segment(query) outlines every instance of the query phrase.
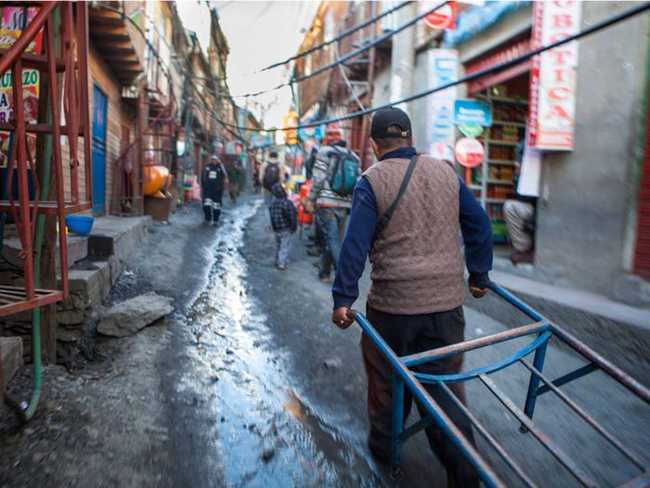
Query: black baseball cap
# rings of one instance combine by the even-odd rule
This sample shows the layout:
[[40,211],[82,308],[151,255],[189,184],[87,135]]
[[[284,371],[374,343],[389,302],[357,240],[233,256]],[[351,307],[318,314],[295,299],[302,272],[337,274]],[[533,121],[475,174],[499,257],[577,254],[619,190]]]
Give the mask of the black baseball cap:
[[371,137],[374,139],[381,139],[393,137],[404,138],[411,136],[411,122],[408,115],[402,110],[396,107],[388,107],[377,111],[372,118],[371,129]]

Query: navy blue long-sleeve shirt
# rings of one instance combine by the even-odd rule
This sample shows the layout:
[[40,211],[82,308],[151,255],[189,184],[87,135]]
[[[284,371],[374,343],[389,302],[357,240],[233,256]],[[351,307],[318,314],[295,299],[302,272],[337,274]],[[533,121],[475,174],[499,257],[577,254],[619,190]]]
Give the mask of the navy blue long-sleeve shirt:
[[[349,223],[339,256],[337,271],[332,291],[335,309],[343,306],[350,307],[359,296],[358,282],[363,272],[367,257],[372,247],[376,228],[379,218],[376,198],[372,187],[366,178],[362,177],[355,187]],[[491,224],[489,218],[472,193],[461,180],[459,194],[459,217],[461,231],[465,248],[465,259],[467,268],[470,274],[470,283],[484,288],[489,282],[488,273],[492,267],[493,246]],[[380,159],[399,158],[409,159],[417,153],[413,147],[399,149],[386,154]]]

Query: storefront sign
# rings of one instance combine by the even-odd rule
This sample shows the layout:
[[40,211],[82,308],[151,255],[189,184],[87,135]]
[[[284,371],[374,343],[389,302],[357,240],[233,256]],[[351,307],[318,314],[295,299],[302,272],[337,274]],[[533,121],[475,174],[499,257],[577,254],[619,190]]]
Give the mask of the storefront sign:
[[467,123],[458,125],[458,129],[464,136],[469,137],[478,137],[482,134],[484,129],[481,125],[474,123]]
[[[455,22],[458,10],[458,4],[454,1],[449,1],[444,5],[423,18],[424,22],[429,28],[442,30],[455,28]],[[421,8],[432,8],[434,2],[422,2]]]
[[[0,19],[0,48],[6,50],[10,48],[22,34],[22,30],[38,13],[38,7],[3,7]],[[37,123],[38,113],[39,81],[39,71],[34,69],[23,69],[22,76],[25,120],[29,123]],[[10,70],[0,75],[0,123],[8,123],[13,120],[14,105],[12,85],[12,74]],[[9,160],[9,132],[0,132],[0,168],[6,168]],[[42,46],[43,30],[41,30],[27,48],[26,53],[40,53]],[[36,136],[32,134],[27,134],[27,143],[30,154],[35,154],[36,148]]]
[[477,139],[471,138],[460,138],[456,144],[455,151],[456,160],[464,167],[469,168],[473,168],[479,166],[483,160],[485,153],[483,145]]
[[[453,161],[453,148],[455,140],[455,128],[453,119],[454,101],[457,95],[457,89],[455,86],[431,95],[430,116],[431,123],[430,136],[430,153],[437,158]],[[458,54],[456,50],[438,49],[430,50],[431,82],[429,86],[435,87],[444,85],[457,80],[458,76]]]
[[[529,147],[545,150],[572,150],[574,146],[576,67],[578,60],[578,44],[574,41],[535,57],[530,78],[530,106],[528,136]],[[544,46],[575,34],[579,31],[581,18],[581,2],[577,1],[534,2],[533,21],[532,48]]]
[[476,100],[456,99],[454,105],[454,123],[457,125],[470,123],[477,124],[484,127],[490,127],[492,124],[492,110],[490,104]]

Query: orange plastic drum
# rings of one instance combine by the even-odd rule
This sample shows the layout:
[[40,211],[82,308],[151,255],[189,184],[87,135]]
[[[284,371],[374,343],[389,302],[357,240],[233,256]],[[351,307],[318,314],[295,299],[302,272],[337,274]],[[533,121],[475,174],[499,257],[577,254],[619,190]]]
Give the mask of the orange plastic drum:
[[166,187],[169,180],[170,173],[166,167],[158,165],[154,165],[152,166],[144,166],[143,170],[144,186],[144,194],[147,196],[151,196],[162,189]]

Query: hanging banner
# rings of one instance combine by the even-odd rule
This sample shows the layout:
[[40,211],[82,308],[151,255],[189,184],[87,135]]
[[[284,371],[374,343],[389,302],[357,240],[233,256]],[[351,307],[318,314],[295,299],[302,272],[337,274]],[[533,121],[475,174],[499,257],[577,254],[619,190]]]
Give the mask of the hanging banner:
[[[578,59],[578,42],[574,41],[536,56],[533,61],[530,79],[530,97],[528,139],[528,145],[533,148],[545,150],[571,151],[574,147],[575,108],[576,70]],[[575,34],[579,31],[581,19],[581,1],[569,1],[557,2],[533,2],[533,28],[531,45],[532,49],[547,45]]]
[[[453,117],[454,107],[454,102],[457,96],[457,87],[455,86],[431,95],[430,116],[431,123],[430,136],[430,153],[433,157],[450,161],[454,160],[453,150],[455,139],[455,129]],[[430,82],[429,86],[436,87],[458,80],[458,54],[456,50],[442,49],[434,49],[430,52]]]
[[[35,17],[39,9],[35,7],[3,7],[1,11],[0,24],[0,49],[8,50],[20,36],[24,27]],[[23,69],[22,74],[23,92],[26,122],[35,123],[38,117],[39,77],[39,71],[34,69]],[[9,123],[13,118],[13,103],[12,74],[10,70],[0,75],[0,123]],[[8,132],[0,132],[0,168],[6,168],[10,154],[10,138]],[[42,48],[43,31],[41,30],[25,51],[31,53],[40,53]],[[27,140],[29,153],[35,156],[36,136],[28,133]]]

